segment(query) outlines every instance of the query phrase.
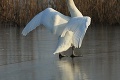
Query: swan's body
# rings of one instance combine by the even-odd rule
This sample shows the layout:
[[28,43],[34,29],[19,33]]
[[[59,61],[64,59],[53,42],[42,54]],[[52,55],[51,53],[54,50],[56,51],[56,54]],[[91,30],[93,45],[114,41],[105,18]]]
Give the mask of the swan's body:
[[51,8],[48,8],[36,15],[26,26],[22,32],[23,35],[27,35],[27,33],[28,33],[34,29],[38,26],[42,24],[54,34],[58,35],[59,36],[58,41],[57,47],[54,53],[54,54],[59,53],[65,51],[71,47],[71,45],[75,46],[76,48],[80,48],[82,43],[82,41],[86,32],[87,29],[90,24],[91,20],[91,18],[86,16],[85,18],[81,13],[76,7],[74,4],[73,0],[67,0],[68,6],[71,16],[72,17],[66,16]]

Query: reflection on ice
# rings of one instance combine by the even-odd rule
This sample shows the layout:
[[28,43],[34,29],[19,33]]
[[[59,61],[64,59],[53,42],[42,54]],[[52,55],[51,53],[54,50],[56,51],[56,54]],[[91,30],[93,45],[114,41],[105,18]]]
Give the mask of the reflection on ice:
[[[72,65],[69,61],[65,60],[62,60],[64,61],[58,61],[58,65],[60,69],[61,74],[62,78],[61,76],[62,79],[60,80],[74,80],[74,76],[73,63]],[[67,77],[68,76],[70,77]]]
[[88,78],[85,72],[83,71],[85,70],[81,70],[81,67],[79,62],[77,62],[77,64],[75,59],[67,58],[65,59],[61,59],[63,60],[58,61],[59,71],[60,69],[60,74],[62,79],[60,80],[84,80],[82,79],[87,80],[88,80]]

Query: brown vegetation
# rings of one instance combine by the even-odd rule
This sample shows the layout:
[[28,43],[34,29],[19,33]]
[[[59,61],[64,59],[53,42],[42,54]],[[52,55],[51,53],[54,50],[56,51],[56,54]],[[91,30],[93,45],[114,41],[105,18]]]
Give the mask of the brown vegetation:
[[[25,24],[35,15],[41,11],[48,7],[48,0],[0,0],[0,20],[3,22],[13,22],[19,24]],[[92,22],[95,23],[112,24],[120,24],[120,0],[74,0],[76,5],[78,8],[84,15],[88,15],[88,16],[92,17]],[[49,3],[51,6],[53,8],[66,15],[69,15],[68,8],[67,10],[67,5],[65,3],[66,0],[51,0],[51,2]]]

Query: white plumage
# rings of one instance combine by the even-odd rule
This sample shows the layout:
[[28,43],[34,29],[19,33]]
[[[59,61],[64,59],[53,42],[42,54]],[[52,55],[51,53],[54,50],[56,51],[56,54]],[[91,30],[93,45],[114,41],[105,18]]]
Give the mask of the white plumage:
[[73,35],[72,37],[73,33],[72,31],[67,31],[65,35],[63,36],[65,37],[61,37],[61,35],[58,40],[58,44],[56,49],[54,53],[52,54],[60,53],[60,52],[68,50],[71,46],[71,43],[73,43],[72,39]]
[[66,16],[65,16],[62,14],[51,8],[48,8],[46,9],[35,16],[26,26],[22,32],[22,34],[26,36],[27,34],[28,33],[37,27],[41,24],[42,24],[47,28],[53,33],[59,35],[61,34],[64,28],[64,27],[66,24],[70,19],[70,17]]
[[[87,29],[90,24],[91,20],[91,18],[86,16],[82,16],[81,12],[77,9],[75,5],[74,7],[73,5],[74,9],[76,8],[77,11],[75,12],[78,14],[72,13],[71,7],[73,9],[72,7],[73,3],[72,4],[70,2],[73,0],[67,0],[68,4],[69,11],[71,12],[71,14],[73,17],[66,16],[51,8],[48,8],[36,15],[26,26],[22,32],[22,33],[25,37],[27,34],[38,26],[42,24],[43,25],[48,29],[54,34],[58,35],[59,36],[58,41],[58,43],[55,51],[54,54],[62,52],[68,50],[71,46],[72,45],[76,47],[76,48],[80,48],[82,43],[82,41],[86,32]],[[69,6],[70,3],[71,5]],[[78,16],[79,15],[81,16]]]

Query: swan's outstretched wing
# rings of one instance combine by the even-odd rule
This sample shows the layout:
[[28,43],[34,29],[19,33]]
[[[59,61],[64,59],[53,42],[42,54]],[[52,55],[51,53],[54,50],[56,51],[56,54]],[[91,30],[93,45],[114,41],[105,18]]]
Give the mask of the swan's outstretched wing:
[[59,53],[65,51],[71,47],[72,39],[73,32],[72,31],[68,31],[68,33],[67,31],[64,37],[59,37],[59,38],[56,50],[55,51],[53,54]]
[[82,41],[86,32],[87,29],[90,24],[91,20],[91,18],[89,17],[75,17],[77,18],[72,18],[68,23],[66,26],[66,27],[63,32],[61,36],[62,37],[66,36],[65,35],[68,31],[72,31],[74,34],[73,35],[73,39],[72,37],[73,41],[73,45],[77,48],[80,48],[82,43]]
[[[70,18],[66,16],[65,16],[62,14],[58,12],[51,8],[48,8],[46,9],[35,16],[26,26],[22,32],[23,35],[26,35],[31,31],[41,24],[42,24],[51,31],[56,34],[58,33],[59,36],[60,34],[62,31],[63,28],[64,30],[64,28],[66,24],[69,20]],[[61,27],[62,29],[60,29]]]
[[22,34],[25,36],[31,31],[41,24],[41,17],[43,12],[42,12],[38,14],[26,25],[27,26],[23,29]]

